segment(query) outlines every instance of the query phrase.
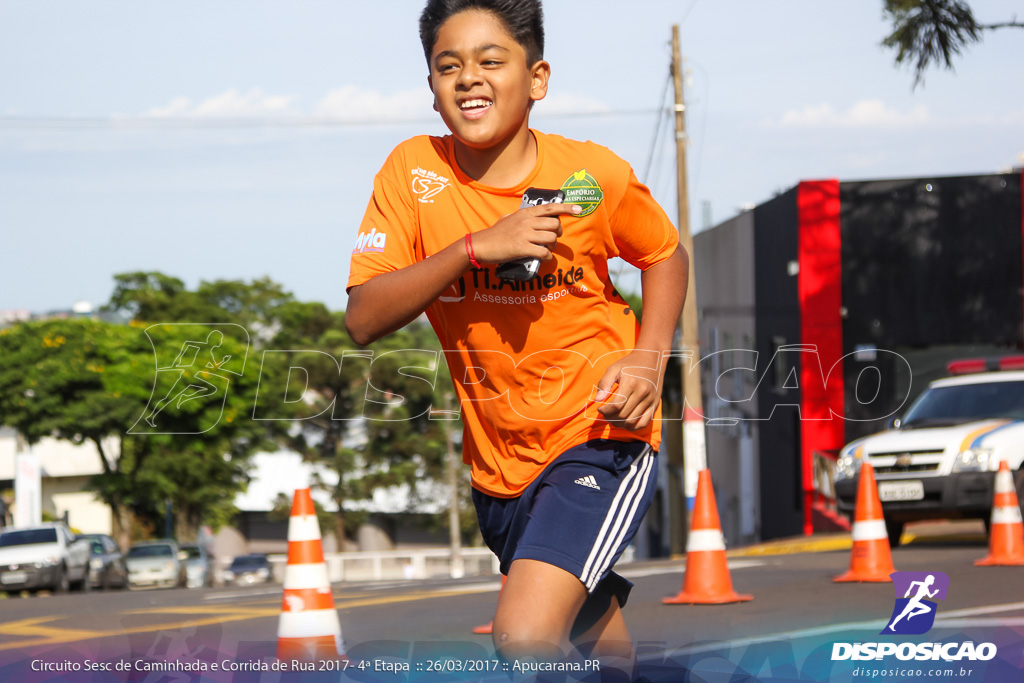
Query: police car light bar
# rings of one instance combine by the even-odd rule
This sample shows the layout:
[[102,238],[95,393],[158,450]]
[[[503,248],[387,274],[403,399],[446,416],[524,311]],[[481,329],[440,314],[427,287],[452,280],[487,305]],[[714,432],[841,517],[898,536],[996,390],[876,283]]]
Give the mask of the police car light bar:
[[1024,370],[1024,356],[1009,356],[1005,357],[955,360],[947,363],[947,370],[950,375],[959,375],[985,372],[1019,370]]

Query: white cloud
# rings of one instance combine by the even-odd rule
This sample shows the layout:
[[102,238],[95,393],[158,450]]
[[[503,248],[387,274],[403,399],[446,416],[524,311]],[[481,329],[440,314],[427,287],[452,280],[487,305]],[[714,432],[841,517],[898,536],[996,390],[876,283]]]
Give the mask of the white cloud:
[[284,115],[296,113],[292,106],[295,97],[284,95],[268,95],[258,88],[253,88],[243,94],[235,89],[230,89],[220,94],[195,103],[188,97],[180,96],[173,99],[167,105],[152,108],[146,112],[147,116],[158,118],[243,118],[243,117]]
[[770,125],[794,128],[899,128],[929,124],[934,122],[926,105],[919,105],[905,112],[889,106],[880,100],[872,99],[858,102],[845,112],[837,112],[832,105],[824,104],[789,110],[777,121],[771,121]]
[[[342,120],[367,121],[413,120],[432,117],[432,95],[426,87],[400,91],[389,94],[363,89],[356,86],[345,86],[331,91],[317,104],[312,113],[314,118],[326,118]],[[537,103],[536,113],[540,115],[551,115],[601,113],[611,110],[606,104],[593,98],[565,93],[554,94]]]
[[403,120],[428,118],[433,114],[431,93],[426,87],[399,91],[389,94],[362,89],[357,86],[345,86],[330,91],[314,108],[312,114],[316,118],[321,118],[354,121]]
[[[326,120],[344,122],[390,122],[430,120],[436,118],[432,108],[432,95],[427,87],[396,91],[389,93],[348,85],[330,90],[310,111],[301,111],[294,106],[295,98],[291,96],[271,95],[256,87],[244,93],[230,89],[218,95],[197,102],[186,96],[177,96],[165,105],[151,108],[145,113],[146,117],[166,119],[200,119],[257,117],[268,118],[284,115],[297,119]],[[547,97],[537,105],[537,114],[551,116],[589,114],[598,114],[610,111],[610,106],[599,100],[569,93],[561,93]]]

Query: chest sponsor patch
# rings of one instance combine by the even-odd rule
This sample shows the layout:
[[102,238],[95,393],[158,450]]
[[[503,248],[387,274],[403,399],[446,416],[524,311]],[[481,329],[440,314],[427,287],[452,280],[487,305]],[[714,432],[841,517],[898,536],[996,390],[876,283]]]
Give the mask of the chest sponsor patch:
[[564,203],[578,205],[584,210],[574,217],[581,217],[586,216],[594,212],[603,199],[603,192],[597,180],[591,175],[584,168],[571,174],[563,183],[560,188],[565,195]]
[[418,167],[410,171],[412,179],[412,190],[420,203],[433,203],[433,197],[440,193],[450,185],[450,179],[433,171],[429,171]]

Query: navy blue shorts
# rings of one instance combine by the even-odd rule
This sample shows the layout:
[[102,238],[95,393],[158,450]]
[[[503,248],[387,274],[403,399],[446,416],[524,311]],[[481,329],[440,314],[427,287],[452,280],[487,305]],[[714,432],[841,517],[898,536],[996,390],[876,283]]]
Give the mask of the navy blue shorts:
[[474,489],[472,493],[483,539],[500,560],[500,571],[506,575],[513,560],[531,559],[557,566],[577,576],[591,595],[600,588],[602,593],[612,593],[623,606],[633,584],[610,569],[631,541],[654,496],[657,473],[656,454],[647,443],[593,440],[567,450],[551,462],[520,496],[510,499],[494,497]]

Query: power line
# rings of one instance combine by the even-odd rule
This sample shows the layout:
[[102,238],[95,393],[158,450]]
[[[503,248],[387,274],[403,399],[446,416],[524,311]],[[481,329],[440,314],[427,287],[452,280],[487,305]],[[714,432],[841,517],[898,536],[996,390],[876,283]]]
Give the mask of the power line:
[[[306,117],[290,118],[247,117],[243,118],[138,117],[84,117],[0,116],[0,129],[37,130],[98,130],[121,131],[146,129],[167,130],[212,130],[238,128],[359,128],[434,124],[440,120],[436,117],[429,118],[423,117],[396,119],[347,119]],[[615,110],[566,113],[545,113],[538,111],[535,116],[544,119],[579,119],[610,118],[649,115],[657,110],[645,109]]]
[[657,144],[659,140],[663,121],[666,121],[667,108],[665,104],[668,92],[668,89],[671,84],[671,70],[666,75],[665,82],[657,110],[658,116],[653,134],[649,151],[643,174],[642,181],[649,186],[649,176],[655,153]]

